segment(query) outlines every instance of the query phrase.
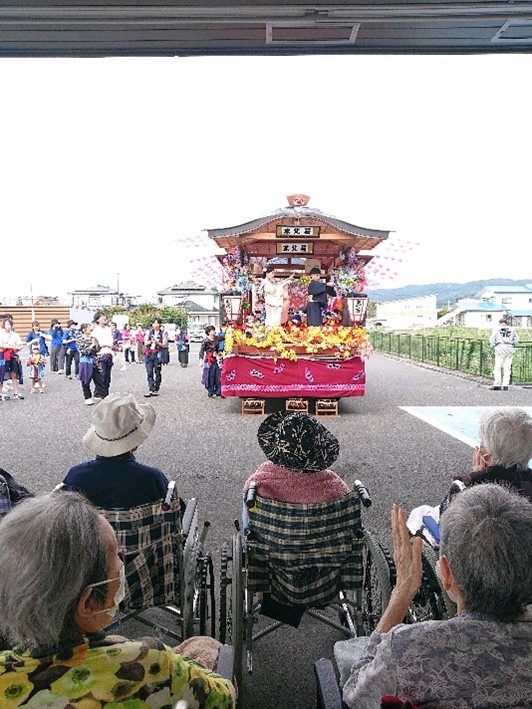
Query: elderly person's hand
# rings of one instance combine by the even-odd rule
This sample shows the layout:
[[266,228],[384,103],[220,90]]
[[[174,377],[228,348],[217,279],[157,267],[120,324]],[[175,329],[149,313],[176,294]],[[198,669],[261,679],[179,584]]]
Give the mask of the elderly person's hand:
[[492,461],[492,456],[486,448],[481,444],[479,446],[475,447],[473,455],[472,469],[475,471],[483,470],[487,468],[491,465]]
[[396,584],[393,590],[388,606],[377,627],[377,631],[386,632],[402,621],[410,604],[421,586],[422,580],[422,566],[421,553],[423,541],[419,536],[411,539],[406,524],[405,512],[398,506],[394,504],[392,508],[391,519],[393,539],[394,559],[396,570]]

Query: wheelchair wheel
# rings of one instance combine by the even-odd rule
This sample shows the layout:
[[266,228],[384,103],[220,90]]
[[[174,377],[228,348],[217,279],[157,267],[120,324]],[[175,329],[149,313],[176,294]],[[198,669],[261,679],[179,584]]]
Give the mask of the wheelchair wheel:
[[199,578],[198,609],[199,635],[209,635],[215,638],[216,627],[215,598],[214,577],[212,559],[208,553],[199,560]]
[[227,608],[228,590],[227,586],[231,583],[230,579],[228,577],[228,554],[226,542],[223,542],[221,549],[220,560],[220,588],[219,611],[219,634],[218,638],[221,643],[226,645],[228,634],[228,615]]
[[244,628],[243,617],[244,611],[243,564],[242,540],[241,533],[237,532],[233,535],[231,552],[230,556],[226,543],[222,544],[220,564],[220,602],[219,625],[219,639],[221,643],[233,644],[235,651],[235,677],[238,685],[241,686],[243,652]]
[[194,635],[194,623],[198,606],[199,580],[202,576],[198,572],[198,566],[201,562],[199,554],[199,540],[197,530],[192,537],[190,534],[184,556],[184,571],[183,575],[184,581],[183,606],[182,610],[183,618],[183,639],[186,639]]
[[406,622],[413,623],[428,620],[440,620],[450,618],[456,614],[456,607],[445,591],[436,573],[436,564],[438,557],[438,552],[425,541],[422,550],[422,568],[423,576],[422,585],[415,597],[408,611]]
[[229,607],[231,615],[231,641],[235,650],[235,676],[238,686],[242,686],[242,672],[244,629],[244,601],[242,535],[240,531],[233,535],[232,553],[233,575],[231,587],[231,603]]
[[375,628],[388,604],[395,575],[395,568],[387,550],[371,533],[364,529],[363,534],[362,558],[363,566],[363,574],[361,598],[361,612],[357,617],[357,635],[369,635]]

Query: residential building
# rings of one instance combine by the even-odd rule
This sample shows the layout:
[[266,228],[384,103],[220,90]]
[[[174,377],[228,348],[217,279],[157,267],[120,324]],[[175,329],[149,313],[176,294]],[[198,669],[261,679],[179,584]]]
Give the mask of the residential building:
[[97,285],[93,287],[78,289],[69,293],[72,297],[72,308],[92,308],[94,309],[103,307],[120,306],[125,308],[137,304],[139,296],[129,295],[107,286]]
[[187,281],[172,286],[163,290],[158,291],[157,295],[161,304],[165,306],[176,306],[184,308],[187,311],[189,324],[194,323],[211,324],[218,328],[220,320],[219,317],[219,298],[218,294],[202,285],[192,281]]
[[436,294],[376,304],[376,317],[367,323],[376,327],[384,327],[390,329],[405,329],[435,327],[437,319],[437,298]]
[[503,285],[487,286],[481,289],[473,299],[459,299],[448,313],[438,320],[437,325],[445,325],[452,324],[458,326],[482,329],[493,329],[502,317],[507,317],[512,325],[516,327],[532,327],[532,284],[524,286],[514,285]]

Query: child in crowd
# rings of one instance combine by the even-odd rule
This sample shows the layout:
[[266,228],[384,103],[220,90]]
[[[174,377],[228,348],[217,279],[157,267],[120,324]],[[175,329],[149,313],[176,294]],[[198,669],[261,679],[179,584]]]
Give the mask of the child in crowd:
[[130,327],[127,322],[122,329],[122,337],[123,349],[126,363],[135,363],[135,350],[134,333],[131,332]]
[[[36,393],[39,389],[41,395],[44,393],[42,379],[44,375],[46,362],[44,357],[40,353],[40,344],[38,340],[34,340],[31,345],[30,355],[27,361],[28,373],[30,381],[30,394]],[[34,386],[37,385],[37,389]]]
[[140,323],[137,323],[134,335],[137,351],[137,363],[141,364],[143,362],[144,348],[145,335],[145,331]]
[[118,328],[116,323],[112,322],[111,324],[111,328],[113,340],[112,349],[113,357],[113,361],[117,364],[121,364],[121,371],[127,370],[126,369],[125,361],[122,346],[123,348],[122,333]]

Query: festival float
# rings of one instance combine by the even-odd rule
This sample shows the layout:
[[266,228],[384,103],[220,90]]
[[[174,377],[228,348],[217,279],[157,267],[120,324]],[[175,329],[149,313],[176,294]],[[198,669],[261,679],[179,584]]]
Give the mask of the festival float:
[[[222,266],[221,318],[227,323],[221,378],[222,396],[242,398],[242,413],[264,413],[268,399],[286,399],[286,409],[306,411],[319,415],[338,415],[339,398],[365,395],[365,362],[372,350],[364,324],[368,305],[365,268],[373,256],[372,250],[389,236],[389,232],[359,227],[309,207],[307,195],[293,195],[288,198],[288,205],[269,215],[238,226],[207,230],[208,235],[225,254],[217,256]],[[264,271],[273,269],[275,278],[292,280],[286,283],[280,326],[266,325],[264,300],[261,296]],[[321,277],[327,284],[327,305],[322,326],[307,326],[305,320],[311,269],[320,268]]]

